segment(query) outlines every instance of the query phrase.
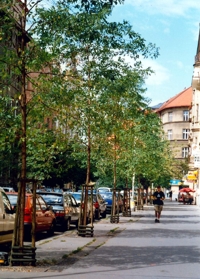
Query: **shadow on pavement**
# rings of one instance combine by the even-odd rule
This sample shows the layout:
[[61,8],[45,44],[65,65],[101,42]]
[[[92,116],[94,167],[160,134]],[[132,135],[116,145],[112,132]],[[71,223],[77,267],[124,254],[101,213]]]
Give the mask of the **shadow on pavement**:
[[[199,263],[200,259],[200,252],[198,248],[194,246],[162,247],[163,246],[154,247],[156,246],[146,247],[131,247],[121,246],[119,247],[115,246],[110,247],[103,247],[97,253],[93,253],[93,257],[84,258],[84,261],[79,262],[78,268],[87,268],[92,265],[110,267],[118,269],[134,268],[138,268],[155,265],[159,265],[175,263],[177,264],[194,263]],[[75,268],[77,266],[72,266]]]

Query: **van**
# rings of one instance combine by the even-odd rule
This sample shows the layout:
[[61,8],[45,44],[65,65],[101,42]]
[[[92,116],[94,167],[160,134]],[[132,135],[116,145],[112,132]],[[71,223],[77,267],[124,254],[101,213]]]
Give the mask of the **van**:
[[15,215],[10,202],[4,190],[0,187],[0,243],[12,242],[13,232],[14,231]]

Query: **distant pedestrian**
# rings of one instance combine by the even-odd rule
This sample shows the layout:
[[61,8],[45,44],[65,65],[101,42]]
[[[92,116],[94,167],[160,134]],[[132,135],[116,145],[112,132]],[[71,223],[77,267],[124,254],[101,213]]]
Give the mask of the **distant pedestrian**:
[[172,190],[170,190],[169,195],[171,202],[172,200]]
[[155,213],[155,218],[156,216],[155,222],[158,223],[160,222],[161,213],[163,208],[163,203],[164,205],[163,200],[165,199],[165,195],[162,190],[161,192],[161,187],[159,186],[157,186],[157,190],[154,192],[153,197],[153,201]]

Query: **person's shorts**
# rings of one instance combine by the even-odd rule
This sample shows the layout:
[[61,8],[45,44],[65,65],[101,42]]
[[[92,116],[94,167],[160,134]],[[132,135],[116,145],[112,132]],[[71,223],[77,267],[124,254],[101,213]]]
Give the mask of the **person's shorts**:
[[163,207],[163,205],[154,205],[154,207],[155,211],[160,212],[162,211]]

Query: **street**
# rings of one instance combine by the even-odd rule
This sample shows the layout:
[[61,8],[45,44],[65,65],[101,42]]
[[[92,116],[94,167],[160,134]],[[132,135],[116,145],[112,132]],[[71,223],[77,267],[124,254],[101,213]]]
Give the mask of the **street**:
[[[133,212],[131,217],[120,217],[120,222],[117,224],[110,224],[109,219],[103,219],[95,225],[95,240],[80,251],[80,255],[73,255],[64,259],[62,264],[53,266],[42,270],[32,267],[25,271],[19,268],[14,269],[3,267],[0,270],[0,279],[23,278],[33,279],[38,278],[44,279],[51,278],[65,279],[63,278],[82,279],[94,279],[105,278],[114,279],[123,278],[127,279],[131,278],[138,279],[155,279],[178,278],[199,279],[200,267],[200,209],[194,205],[185,205],[175,202],[165,201],[165,205],[161,218],[161,223],[155,223],[153,206],[145,206],[144,210]],[[85,246],[90,241],[90,238],[73,237],[70,233],[62,243],[64,253],[64,247],[70,244],[73,238],[75,246],[77,238],[77,248]],[[52,241],[52,251],[53,249],[53,243],[58,246],[61,241],[59,236]],[[98,245],[94,245],[97,240]]]

